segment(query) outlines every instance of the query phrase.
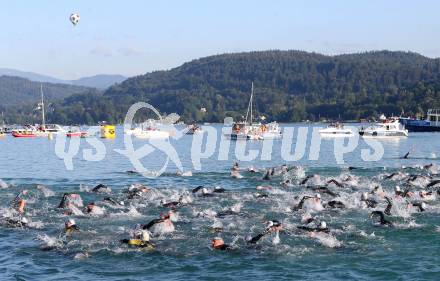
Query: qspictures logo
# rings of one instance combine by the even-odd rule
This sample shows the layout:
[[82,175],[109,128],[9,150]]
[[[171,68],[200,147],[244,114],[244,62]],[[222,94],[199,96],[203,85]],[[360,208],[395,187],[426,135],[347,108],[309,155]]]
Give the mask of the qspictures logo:
[[[201,127],[200,133],[192,135],[190,156],[193,170],[199,171],[203,169],[201,160],[215,157],[219,161],[233,161],[248,162],[256,160],[268,161],[274,160],[275,154],[287,163],[293,163],[307,157],[309,161],[319,161],[322,141],[319,131],[322,127],[312,127],[307,126],[293,127],[284,127],[278,139],[269,138],[257,140],[262,142],[261,149],[250,149],[247,140],[234,140],[230,139],[232,120],[226,118],[220,134],[215,126],[207,125]],[[132,165],[134,171],[148,178],[154,178],[164,174],[171,161],[180,173],[184,173],[183,167],[179,153],[172,144],[171,140],[178,141],[184,137],[189,129],[185,128],[179,130],[174,124],[179,121],[180,116],[174,113],[163,117],[154,106],[144,102],[139,102],[132,105],[127,112],[124,123],[123,148],[114,150],[127,158],[128,162]],[[82,143],[79,137],[73,137],[68,140],[65,134],[58,134],[56,138],[55,154],[62,159],[67,170],[74,170],[74,159],[80,153]],[[88,147],[82,149],[82,158],[86,161],[95,162],[105,160],[107,153],[107,147],[98,136],[100,131],[100,127],[90,127],[87,132],[88,136],[85,140]],[[161,130],[168,133],[166,137],[156,137],[148,135],[148,130],[136,126],[133,121],[136,114],[141,109],[151,110],[156,116],[156,122],[161,125]],[[359,135],[355,134],[350,137],[333,138],[333,154],[337,164],[345,164],[344,155],[354,152],[359,144]],[[362,161],[378,161],[383,158],[384,150],[382,143],[374,139],[363,139],[368,147],[360,150]],[[147,169],[141,161],[156,151],[160,151],[163,156],[161,167],[156,169]],[[142,140],[142,145],[137,149],[133,143],[133,137]],[[232,142],[235,142],[233,155],[230,152]],[[275,147],[274,142],[282,142]],[[274,153],[276,149],[280,149],[280,153]],[[355,130],[354,126],[346,128]],[[308,155],[305,153],[308,146]]]

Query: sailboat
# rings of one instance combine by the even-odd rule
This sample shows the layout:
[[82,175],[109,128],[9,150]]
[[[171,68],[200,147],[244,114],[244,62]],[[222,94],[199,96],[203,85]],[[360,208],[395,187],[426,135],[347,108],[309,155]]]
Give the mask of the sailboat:
[[45,119],[45,113],[44,96],[42,87],[42,83],[40,86],[41,101],[38,105],[37,109],[41,109],[42,113],[42,124],[39,126],[26,125],[22,128],[16,129],[11,132],[13,137],[20,138],[44,137],[48,137],[50,135],[61,133],[67,133],[60,125],[56,124],[46,124]]
[[231,133],[226,134],[224,135],[232,140],[257,140],[272,139],[281,138],[282,134],[281,130],[278,123],[274,122],[267,124],[263,124],[259,122],[253,122],[253,107],[254,85],[252,81],[251,88],[251,94],[246,115],[245,121],[241,122],[237,122],[233,124]]

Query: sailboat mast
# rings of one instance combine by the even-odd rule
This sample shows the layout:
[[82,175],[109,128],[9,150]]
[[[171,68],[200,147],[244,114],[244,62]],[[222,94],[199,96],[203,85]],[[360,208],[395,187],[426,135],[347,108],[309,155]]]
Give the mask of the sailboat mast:
[[40,84],[41,101],[42,113],[42,129],[45,129],[45,112],[44,99],[42,87],[42,84]]
[[250,104],[250,124],[252,127],[253,111],[253,101],[254,85],[252,81],[251,93]]

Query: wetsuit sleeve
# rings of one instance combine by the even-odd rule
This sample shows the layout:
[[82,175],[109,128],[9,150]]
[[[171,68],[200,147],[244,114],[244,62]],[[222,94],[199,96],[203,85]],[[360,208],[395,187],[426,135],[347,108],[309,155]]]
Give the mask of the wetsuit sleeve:
[[163,219],[155,219],[151,221],[148,224],[143,226],[144,231],[146,229],[152,228],[151,227],[154,225],[158,223],[160,223],[164,221]]

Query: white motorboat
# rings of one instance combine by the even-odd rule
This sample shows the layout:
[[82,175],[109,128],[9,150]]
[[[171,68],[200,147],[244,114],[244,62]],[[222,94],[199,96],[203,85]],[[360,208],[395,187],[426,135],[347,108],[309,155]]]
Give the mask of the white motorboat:
[[320,135],[323,137],[349,137],[354,136],[354,134],[352,130],[344,128],[344,125],[341,123],[331,123],[327,128],[319,130]]
[[261,132],[261,136],[260,139],[278,139],[282,137],[282,131],[278,123],[274,121],[274,122],[269,123],[260,127]]
[[135,136],[136,138],[143,139],[166,139],[170,137],[170,133],[168,131],[160,130],[157,126],[156,122],[153,120],[148,120],[139,127],[136,127],[131,129],[124,132],[126,134]]
[[387,138],[408,137],[408,130],[406,130],[404,126],[400,124],[398,119],[393,118],[391,119],[387,119],[383,120],[375,125],[367,128],[363,128],[359,130],[359,134],[361,137],[368,138],[368,137],[373,138]]

